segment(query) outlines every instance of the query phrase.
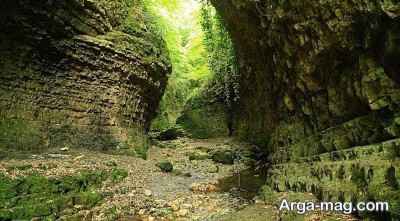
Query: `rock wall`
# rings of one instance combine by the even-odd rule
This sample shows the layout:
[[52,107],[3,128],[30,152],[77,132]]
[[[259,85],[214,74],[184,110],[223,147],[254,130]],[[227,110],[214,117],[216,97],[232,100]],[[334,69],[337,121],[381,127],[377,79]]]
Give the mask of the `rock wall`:
[[[238,135],[246,137],[265,137],[265,142],[280,150],[312,135],[356,118],[373,113],[382,118],[378,123],[392,119],[397,114],[400,98],[398,73],[400,50],[399,15],[398,4],[390,1],[371,1],[363,0],[337,1],[331,0],[314,2],[294,1],[242,1],[225,0],[221,1],[212,1],[224,19],[235,43],[241,72],[241,98],[239,119],[236,125]],[[394,137],[399,136],[397,124],[391,128],[380,132],[382,133]],[[387,139],[386,135],[377,139]],[[357,145],[361,140],[349,145]]]
[[141,143],[134,137],[143,133],[153,119],[167,81],[167,75],[171,69],[164,42],[154,29],[150,17],[146,14],[142,2],[134,0],[96,1],[87,0],[57,1],[6,0],[0,9],[0,26],[3,30],[0,34],[0,102],[1,106],[0,145],[7,148],[29,149],[52,146],[70,146],[100,148],[125,147],[129,144]]
[[[389,154],[379,154],[375,157],[333,159],[329,164],[319,155],[337,153],[356,150],[358,146],[377,144],[364,147],[373,150],[373,146],[383,146],[383,142],[400,137],[400,89],[399,85],[400,49],[400,5],[398,1],[352,0],[339,1],[335,0],[309,1],[297,0],[287,1],[265,0],[260,1],[244,0],[211,0],[224,20],[233,40],[239,62],[241,77],[240,103],[236,112],[235,132],[237,136],[255,142],[266,147],[271,154],[274,171],[270,184],[277,190],[311,191],[317,194],[322,191],[321,198],[338,197],[349,199],[347,193],[338,193],[331,188],[345,189],[350,186],[353,193],[359,193],[370,199],[381,200],[388,199],[396,209],[383,220],[395,217],[398,212],[399,192],[398,185],[391,185],[387,183],[399,182],[399,152],[400,146],[396,143],[391,143],[389,151],[380,150]],[[341,180],[335,178],[340,168],[347,172]],[[313,170],[319,168],[330,168],[331,175]],[[363,180],[362,185],[357,185],[358,180],[350,175],[352,171]],[[375,172],[377,179],[367,178],[370,171]],[[384,195],[379,189],[389,191],[390,195]],[[286,186],[284,181],[290,178]],[[315,181],[313,186],[308,181]]]
[[224,106],[218,103],[211,104],[203,103],[197,105],[190,102],[186,107],[181,116],[177,120],[177,125],[183,128],[192,138],[203,139],[211,138],[228,137],[229,135],[229,130],[227,122],[228,120]]

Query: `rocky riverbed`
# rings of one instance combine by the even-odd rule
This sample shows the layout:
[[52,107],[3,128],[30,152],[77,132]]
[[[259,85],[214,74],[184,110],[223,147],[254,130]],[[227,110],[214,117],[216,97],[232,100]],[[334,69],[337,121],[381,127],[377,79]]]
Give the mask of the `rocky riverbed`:
[[[91,206],[84,205],[86,201],[73,200],[68,207],[56,212],[54,208],[46,210],[50,214],[42,214],[35,206],[31,212],[32,218],[35,214],[56,220],[124,220],[128,221],[137,220],[151,221],[158,220],[175,220],[180,221],[191,220],[208,221],[231,220],[278,220],[282,217],[289,217],[278,213],[276,207],[265,202],[263,198],[258,193],[266,178],[248,169],[251,162],[248,145],[225,139],[196,140],[185,138],[170,141],[158,142],[150,148],[147,160],[130,156],[114,155],[84,150],[58,150],[36,155],[32,154],[21,155],[2,160],[0,164],[0,172],[10,180],[33,176],[44,177],[50,180],[76,176],[84,171],[105,171],[104,174],[111,174],[100,181],[101,185],[91,186],[90,190],[98,196]],[[310,214],[310,220],[330,220],[331,215]],[[336,215],[334,220],[352,220],[348,217]],[[163,165],[173,166],[172,170],[165,171]],[[0,208],[0,215],[4,214],[5,208]],[[14,205],[9,211],[16,209],[19,205]],[[33,182],[30,186],[39,185]],[[321,219],[325,217],[330,219]]]

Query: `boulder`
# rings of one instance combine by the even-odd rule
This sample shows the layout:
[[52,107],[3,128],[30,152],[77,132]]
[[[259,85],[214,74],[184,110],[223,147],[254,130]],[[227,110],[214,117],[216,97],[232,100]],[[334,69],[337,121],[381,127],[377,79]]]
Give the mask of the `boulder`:
[[211,153],[211,157],[214,162],[225,164],[232,164],[234,163],[235,153],[231,150],[218,150]]
[[167,161],[163,161],[157,164],[157,166],[162,170],[160,171],[168,173],[173,171],[173,164],[171,162]]
[[178,138],[179,137],[183,136],[184,134],[182,130],[182,129],[175,127],[171,128],[169,128],[163,131],[158,135],[157,139],[163,141],[174,140]]

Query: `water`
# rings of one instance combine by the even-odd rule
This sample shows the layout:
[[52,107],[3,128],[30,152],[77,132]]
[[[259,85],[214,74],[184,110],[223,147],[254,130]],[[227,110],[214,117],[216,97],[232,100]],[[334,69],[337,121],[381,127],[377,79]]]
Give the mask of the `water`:
[[266,175],[260,174],[252,169],[247,169],[234,174],[233,176],[227,177],[219,180],[218,189],[222,192],[229,192],[233,194],[237,194],[241,198],[250,201],[258,194],[260,189],[266,182]]

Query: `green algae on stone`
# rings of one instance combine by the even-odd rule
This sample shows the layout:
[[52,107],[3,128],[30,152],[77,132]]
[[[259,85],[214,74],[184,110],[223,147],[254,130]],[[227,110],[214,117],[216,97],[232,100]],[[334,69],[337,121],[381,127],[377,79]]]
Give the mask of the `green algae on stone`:
[[120,169],[114,169],[110,172],[98,171],[81,171],[78,175],[55,178],[49,178],[39,175],[31,175],[24,177],[12,178],[0,173],[0,220],[7,220],[26,219],[39,218],[49,220],[54,220],[60,217],[65,209],[74,209],[74,206],[87,209],[91,208],[101,201],[103,197],[100,193],[96,191],[106,179],[110,178],[115,182],[119,182],[127,176],[127,171]]
[[173,164],[171,162],[167,161],[163,161],[158,163],[157,162],[157,166],[162,170],[160,171],[165,172],[167,173],[172,172],[174,168],[173,169]]

